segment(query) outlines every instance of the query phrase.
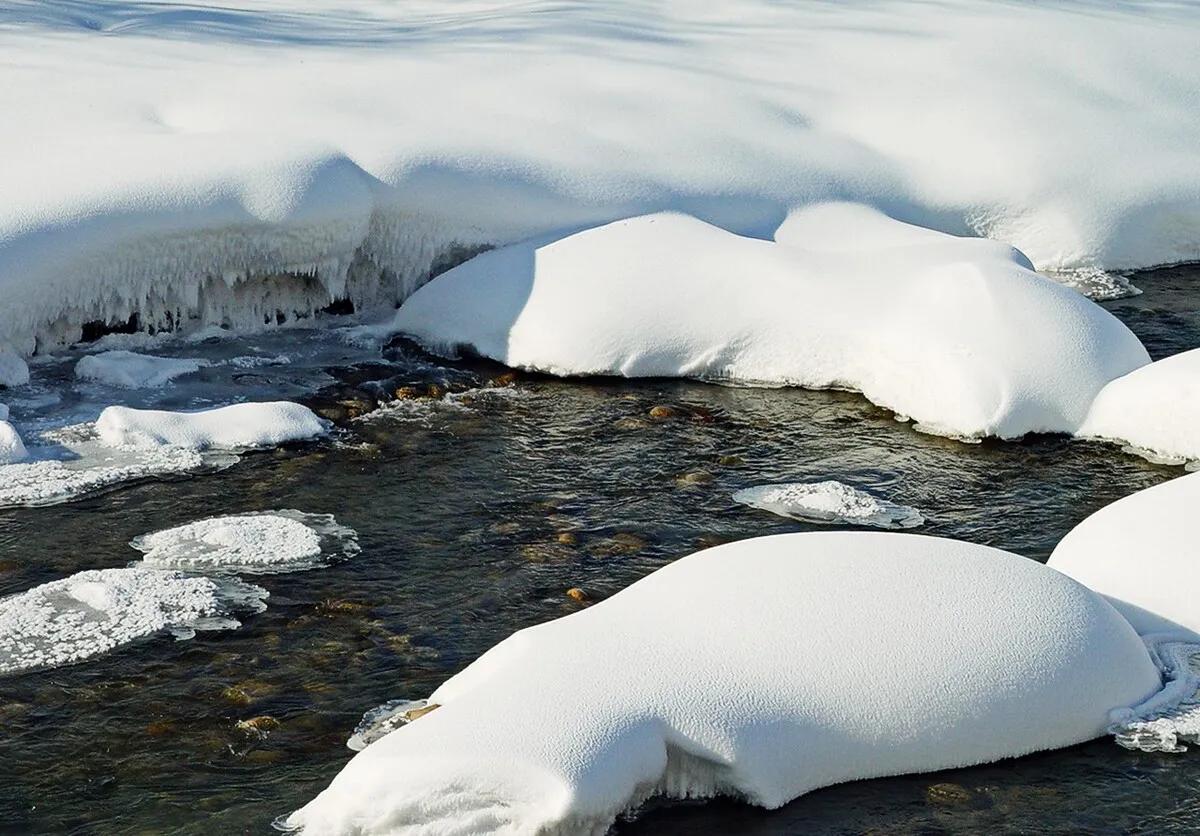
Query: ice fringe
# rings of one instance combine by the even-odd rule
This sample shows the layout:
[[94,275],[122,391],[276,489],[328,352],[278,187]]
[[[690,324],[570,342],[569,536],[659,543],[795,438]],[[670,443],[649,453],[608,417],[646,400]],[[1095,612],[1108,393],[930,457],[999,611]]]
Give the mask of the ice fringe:
[[731,497],[736,502],[793,519],[824,524],[844,524],[868,526],[889,529],[905,529],[921,526],[925,518],[916,509],[874,497],[870,494],[841,482],[831,480],[813,483],[791,483],[756,486],[738,490]]
[[1183,753],[1187,748],[1183,743],[1200,744],[1200,644],[1168,634],[1164,637],[1146,636],[1147,644],[1166,681],[1164,689],[1136,707],[1114,713],[1114,721],[1109,730],[1118,745],[1128,749],[1146,752]]

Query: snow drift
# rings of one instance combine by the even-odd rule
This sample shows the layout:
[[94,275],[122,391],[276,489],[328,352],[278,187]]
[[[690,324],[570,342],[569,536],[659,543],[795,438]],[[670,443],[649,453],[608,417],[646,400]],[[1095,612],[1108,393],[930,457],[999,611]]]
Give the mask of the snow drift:
[[1036,275],[1020,252],[991,240],[959,238],[904,224],[859,205],[823,204],[791,214],[771,242],[739,236],[689,216],[665,213],[623,220],[550,241],[530,241],[484,253],[422,287],[399,310],[391,327],[444,354],[465,348],[509,365],[564,375],[680,376],[815,388],[850,388],[934,431],[952,435],[1018,437],[1030,432],[1076,432],[1104,384],[1150,361],[1145,349],[1130,331],[1106,311],[1075,292]]
[[856,200],[946,232],[979,234],[1014,243],[1044,269],[1120,268],[1200,258],[1200,58],[1193,47],[1200,10],[1193,4],[887,2],[842,4],[577,2],[313,0],[300,7],[277,0],[196,0],[183,7],[97,0],[87,3],[9,3],[0,8],[0,52],[6,61],[0,113],[15,114],[0,140],[0,335],[23,354],[74,340],[90,319],[124,323],[136,311],[142,328],[180,328],[212,322],[245,328],[305,318],[335,298],[350,297],[360,309],[394,304],[447,260],[473,248],[665,209],[689,212],[741,233],[767,236],[788,210],[817,200]]
[[1097,511],[1069,532],[1053,551],[1047,564],[1106,596],[1141,634],[1188,630],[1200,641],[1200,599],[1195,591],[1200,587],[1200,523],[1195,516],[1200,503],[1200,474],[1192,474],[1137,492]]
[[327,425],[305,406],[290,402],[243,403],[192,412],[175,412],[112,406],[105,408],[94,425],[102,443],[116,447],[170,447],[194,450],[221,449],[238,450],[272,446],[290,441],[310,439],[327,433]]
[[324,792],[285,822],[310,834],[603,832],[621,810],[654,794],[701,797],[723,792],[772,809],[818,787],[868,777],[969,765],[1084,741],[1105,733],[1110,711],[1138,702],[1161,686],[1158,672],[1137,634],[1100,596],[1041,564],[990,548],[934,538],[883,533],[816,533],[766,537],[722,546],[676,561],[593,608],[516,633],[444,684],[429,699],[439,708],[370,745],[353,759]]

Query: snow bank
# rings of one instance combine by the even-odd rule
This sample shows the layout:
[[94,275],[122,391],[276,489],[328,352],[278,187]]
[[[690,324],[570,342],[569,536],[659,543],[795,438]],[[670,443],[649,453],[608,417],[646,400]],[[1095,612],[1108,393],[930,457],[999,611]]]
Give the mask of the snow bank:
[[1195,592],[1200,586],[1200,521],[1194,516],[1200,504],[1200,474],[1192,474],[1137,492],[1097,511],[1071,530],[1054,550],[1047,564],[1102,594],[1143,634],[1165,632],[1184,628],[1200,635],[1200,600]]
[[1101,390],[1080,430],[1082,436],[1129,443],[1150,458],[1178,463],[1187,460],[1200,460],[1200,348],[1168,357],[1137,369],[1111,382]]
[[161,386],[182,375],[196,372],[207,363],[201,360],[182,358],[168,358],[139,354],[124,350],[114,350],[85,356],[78,361],[75,367],[75,377],[122,388],[135,389]]
[[146,567],[229,573],[266,573],[298,571],[320,567],[339,556],[350,556],[358,552],[357,535],[352,529],[339,525],[331,515],[304,513],[291,510],[214,517],[136,537],[129,545],[145,553],[142,562]]
[[749,487],[735,492],[732,497],[735,502],[801,521],[829,524],[843,524],[902,529],[920,526],[925,522],[920,512],[913,508],[877,498],[866,492],[837,481],[823,481],[814,483],[790,483]]
[[429,698],[438,708],[360,751],[325,791],[286,822],[311,834],[603,832],[621,810],[655,793],[677,797],[730,793],[771,809],[818,787],[863,778],[968,765],[1076,743],[1104,734],[1111,710],[1137,703],[1161,686],[1158,672],[1137,634],[1101,597],[1041,564],[987,547],[911,535],[842,532],[782,535],[727,544],[675,562],[594,607],[512,635],[441,687]]
[[460,247],[511,242],[557,229],[668,209],[690,212],[739,232],[767,235],[789,209],[814,201],[855,199],[924,225],[1011,241],[1046,269],[1118,268],[1200,258],[1199,60],[1193,47],[1200,10],[1193,4],[886,2],[842,4],[578,2],[312,0],[300,6],[280,0],[198,0],[181,7],[96,0],[88,3],[9,3],[0,10],[0,52],[7,61],[0,113],[19,114],[0,138],[0,331],[21,353],[73,340],[89,318],[122,322],[136,309],[144,327],[193,327],[208,322],[246,328],[307,317],[334,297],[349,296],[359,309],[392,305]]
[[7,418],[7,408],[3,407],[4,414],[0,419],[0,466],[14,464],[25,460],[29,456],[20,436],[14,427],[3,418]]
[[1037,276],[1018,252],[997,242],[952,237],[904,224],[858,205],[825,204],[795,213],[780,227],[777,243],[739,236],[685,215],[663,214],[632,218],[546,242],[532,241],[487,252],[444,274],[415,293],[398,312],[392,327],[443,354],[463,347],[506,364],[564,375],[681,376],[816,388],[851,388],[934,431],[952,435],[1018,437],[1029,432],[1075,432],[1100,388],[1150,359],[1136,337],[1108,312],[1074,292]]
[[286,442],[313,438],[327,433],[327,425],[305,406],[296,403],[280,402],[244,403],[193,412],[172,412],[111,406],[103,410],[96,423],[96,430],[102,442],[111,446],[148,447],[173,447],[194,450],[217,448],[236,450],[272,446]]
[[267,592],[259,587],[228,579],[222,581],[138,568],[85,571],[0,600],[0,674],[65,665],[112,650],[121,645],[170,629],[179,638],[189,638],[196,630],[229,629],[240,625],[230,614],[239,611],[262,611]]

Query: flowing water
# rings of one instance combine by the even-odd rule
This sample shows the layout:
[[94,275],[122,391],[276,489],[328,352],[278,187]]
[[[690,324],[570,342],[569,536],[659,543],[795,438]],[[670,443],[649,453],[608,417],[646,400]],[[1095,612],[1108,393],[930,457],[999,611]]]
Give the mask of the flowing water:
[[[0,594],[14,593],[81,570],[124,566],[140,556],[126,544],[140,534],[216,514],[282,508],[329,514],[357,530],[362,552],[350,560],[308,572],[253,578],[270,592],[267,611],[246,617],[238,630],[145,640],[71,667],[0,678],[0,831],[17,833],[269,833],[272,819],[301,805],[322,789],[352,754],[343,744],[364,711],[393,698],[421,698],[508,633],[584,607],[565,592],[579,586],[592,601],[612,594],[659,566],[707,545],[752,536],[816,528],[733,503],[733,491],[765,482],[837,479],[923,512],[923,532],[997,546],[1043,561],[1066,530],[1109,501],[1181,474],[1106,445],[1049,437],[971,445],[925,435],[849,393],[730,388],[669,381],[561,381],[521,376],[515,384],[442,398],[406,400],[347,425],[331,440],[246,456],[230,468],[189,478],[139,483],[64,505],[0,510]],[[973,769],[861,782],[818,791],[772,813],[725,800],[706,804],[656,803],[616,829],[621,834],[699,833],[1192,832],[1200,825],[1200,762],[1195,756],[1131,753],[1105,741]],[[480,386],[496,369],[442,368],[399,347],[359,372],[325,372],[321,366],[361,362],[378,353],[349,349],[323,332],[292,331],[170,351],[238,354],[290,352],[307,360],[235,373],[210,370],[200,383],[169,387],[156,398],[195,405],[222,391],[295,393],[335,378],[389,376],[416,385]],[[1107,304],[1147,343],[1155,358],[1200,345],[1200,268],[1158,270],[1133,278],[1145,295]],[[35,367],[35,393],[71,392],[50,406],[14,403],[14,416],[90,417],[97,392],[69,385],[69,364]],[[237,721],[264,716],[257,729],[241,730]],[[656,404],[673,408],[665,419],[648,417]]]

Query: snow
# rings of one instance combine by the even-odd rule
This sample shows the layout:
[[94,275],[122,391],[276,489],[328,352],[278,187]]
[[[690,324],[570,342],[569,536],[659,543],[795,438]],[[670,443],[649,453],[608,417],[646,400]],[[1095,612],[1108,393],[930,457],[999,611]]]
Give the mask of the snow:
[[1187,475],[1138,492],[1098,510],[1073,529],[1058,543],[1047,564],[1106,596],[1134,627],[1142,634],[1186,630],[1200,637],[1200,600],[1194,592],[1200,585],[1200,566],[1196,544],[1200,536],[1200,525],[1194,513],[1200,502],[1200,473]]
[[77,378],[129,389],[136,389],[162,386],[179,376],[196,372],[207,363],[200,360],[184,358],[170,358],[139,354],[125,350],[113,350],[85,356],[78,361],[75,367],[75,374]]
[[916,509],[874,497],[869,493],[838,481],[823,481],[812,483],[790,483],[749,487],[736,491],[732,497],[735,502],[801,521],[825,524],[848,524],[894,529],[912,528],[924,524],[924,517]]
[[1041,564],[988,547],[912,535],[870,532],[785,534],[728,544],[677,561],[595,606],[512,635],[436,690],[428,701],[440,707],[365,747],[319,796],[284,822],[308,834],[604,832],[622,810],[653,795],[702,797],[726,793],[772,809],[816,788],[850,780],[963,766],[1077,743],[1104,734],[1112,711],[1139,703],[1161,687],[1158,671],[1137,634],[1100,596]]
[[684,214],[658,214],[623,220],[556,239],[534,240],[484,253],[420,288],[398,311],[392,326],[434,351],[449,353],[465,348],[508,365],[563,375],[675,376],[814,388],[850,388],[935,432],[966,437],[1018,437],[1030,432],[1075,432],[1102,386],[1150,361],[1140,341],[1112,315],[1080,295],[1033,273],[1022,254],[998,242],[953,237],[896,221],[865,207],[839,203],[818,205],[789,215],[772,242],[739,236]]
[[30,375],[27,363],[7,345],[0,344],[0,387],[13,387],[25,385],[29,382]]
[[259,587],[228,579],[219,581],[139,568],[88,570],[0,600],[0,675],[73,663],[104,653],[127,643],[169,630],[179,638],[191,637],[195,630],[230,629],[240,625],[230,614],[241,611],[262,611],[267,592]]
[[1185,743],[1200,744],[1200,645],[1192,641],[1175,641],[1161,635],[1149,642],[1154,658],[1167,679],[1164,689],[1143,703],[1117,715],[1110,730],[1121,747],[1139,751],[1180,753],[1186,750]]
[[3,417],[0,417],[0,466],[13,464],[24,461],[28,456],[25,446],[16,429],[7,421],[2,419],[7,418],[7,409],[5,406]]
[[1200,349],[1193,349],[1151,363],[1113,381],[1101,390],[1080,430],[1082,436],[1128,443],[1152,459],[1174,462],[1200,459]]
[[737,232],[766,236],[789,210],[817,201],[855,200],[944,231],[987,235],[1020,246],[1041,269],[1086,272],[1200,258],[1199,58],[1193,47],[1200,8],[1184,3],[921,3],[914,0],[818,4],[742,0],[722,4],[473,0],[312,0],[300,6],[280,0],[196,0],[183,6],[96,0],[88,3],[8,3],[0,11],[0,53],[6,58],[0,113],[19,115],[0,136],[0,334],[22,354],[74,341],[85,320],[123,322],[137,309],[144,328],[247,327],[304,319],[335,297],[350,296],[359,310],[390,307],[444,262],[474,248],[661,210],[688,211]]
[[109,446],[150,447],[173,447],[199,451],[214,448],[234,450],[268,447],[291,441],[315,438],[327,433],[327,425],[305,406],[290,402],[243,403],[192,412],[178,412],[136,409],[118,406],[106,407],[96,422],[96,430],[101,441]]
[[285,510],[214,517],[136,537],[129,545],[145,553],[141,564],[149,567],[212,572],[259,573],[290,572],[326,566],[336,556],[351,556],[358,552],[357,536],[353,530],[338,524],[331,515]]

